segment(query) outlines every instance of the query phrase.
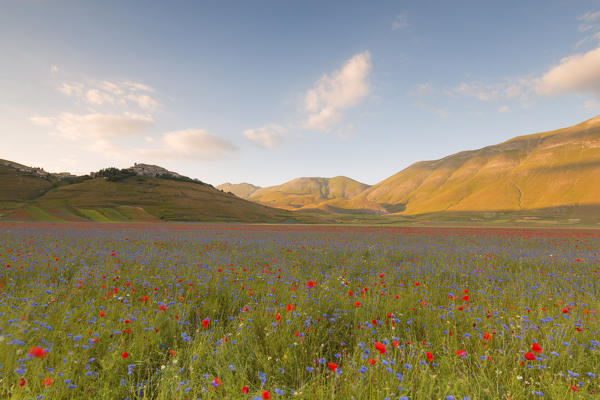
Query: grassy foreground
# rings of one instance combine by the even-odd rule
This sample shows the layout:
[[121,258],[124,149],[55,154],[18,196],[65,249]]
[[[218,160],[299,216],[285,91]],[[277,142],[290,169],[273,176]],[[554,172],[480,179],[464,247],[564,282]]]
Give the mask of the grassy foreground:
[[562,399],[599,397],[600,334],[598,318],[600,232],[586,231],[453,230],[420,228],[393,230],[258,227],[233,225],[229,228],[194,225],[184,227],[156,226],[24,225],[0,225],[0,397],[18,399],[102,398],[107,399],[265,399],[269,398],[334,399]]

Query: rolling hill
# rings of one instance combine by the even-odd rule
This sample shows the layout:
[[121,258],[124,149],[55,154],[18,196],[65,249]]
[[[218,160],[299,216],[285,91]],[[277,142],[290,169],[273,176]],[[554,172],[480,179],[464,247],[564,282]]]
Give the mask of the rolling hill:
[[418,162],[348,199],[335,200],[314,205],[323,209],[354,210],[411,215],[481,211],[500,211],[545,210],[561,207],[583,207],[589,209],[600,205],[600,116],[574,126],[553,131],[516,137],[505,142],[476,150],[460,152],[438,160]]
[[106,169],[89,176],[61,179],[42,170],[30,169],[15,163],[6,162],[0,166],[0,218],[7,220],[86,221],[133,221],[162,220],[194,221],[273,222],[311,222],[315,218],[254,203],[223,192],[207,184],[168,171],[159,167],[139,164],[126,170]]
[[261,187],[253,185],[248,183],[244,183],[234,184],[228,182],[223,184],[216,186],[216,188],[225,192],[229,192],[241,198],[247,199],[252,193],[261,188]]
[[337,199],[349,199],[369,188],[370,186],[342,176],[330,178],[308,177],[298,178],[280,185],[263,188],[257,190],[250,195],[247,199],[263,204],[284,209],[293,210],[303,209],[305,207],[314,207],[325,201]]

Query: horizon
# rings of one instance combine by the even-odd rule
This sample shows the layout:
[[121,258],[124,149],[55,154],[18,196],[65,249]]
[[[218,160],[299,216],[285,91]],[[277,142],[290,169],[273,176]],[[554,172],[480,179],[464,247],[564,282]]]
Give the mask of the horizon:
[[[215,187],[228,184],[231,185],[239,185],[246,184],[261,188],[265,188],[277,186],[299,179],[321,179],[348,178],[355,181],[369,186],[373,186],[378,183],[413,165],[413,163],[398,171],[392,173],[380,181],[370,184],[356,180],[352,177],[343,175],[329,176],[297,176],[287,181],[267,186],[256,185],[251,182],[235,182],[227,181],[217,184],[209,183]],[[437,159],[425,160],[419,160],[414,163],[424,162],[434,162],[463,152],[476,151],[486,147],[498,145],[515,139],[543,133],[550,132],[571,127],[571,126],[559,128],[549,131],[531,133],[520,135],[476,149],[465,149],[452,154],[445,155]],[[169,170],[161,165],[140,161],[134,161],[130,166],[122,167],[106,166],[96,170],[74,175],[79,176],[85,176],[97,172],[102,169],[109,168],[113,168],[130,169],[137,165],[145,165],[157,167],[165,169],[172,173],[179,173],[174,170]],[[48,170],[41,165],[25,165],[17,161],[5,159],[3,160],[33,168],[40,168],[46,172],[55,174],[66,173],[71,173],[71,171],[52,171]],[[575,124],[573,126],[599,119],[600,115],[597,115]],[[182,175],[182,176],[207,183],[198,177]]]
[[29,1],[0,4],[0,40],[6,60],[0,70],[0,126],[5,152],[1,158],[53,172],[69,172],[80,175],[108,167],[127,168],[136,163],[153,164],[216,186],[226,182],[273,186],[301,177],[348,177],[371,186],[419,161],[439,159],[460,151],[477,149],[516,137],[575,125],[600,114],[600,6],[591,0],[570,4],[562,2],[482,4],[464,1],[451,4],[379,2],[368,5],[356,2],[285,4],[270,2],[208,5],[192,3],[164,4],[155,2],[51,3]]

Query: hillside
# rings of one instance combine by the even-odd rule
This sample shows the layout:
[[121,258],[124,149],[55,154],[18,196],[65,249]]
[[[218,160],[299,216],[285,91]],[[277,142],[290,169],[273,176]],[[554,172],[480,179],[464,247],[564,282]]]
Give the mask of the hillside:
[[337,199],[349,199],[369,188],[370,186],[342,176],[331,178],[307,177],[295,179],[280,185],[268,187],[257,190],[248,197],[249,200],[257,202],[274,207],[292,210],[302,209],[307,206],[312,207],[316,206],[325,201]]
[[248,183],[244,183],[234,184],[228,182],[223,184],[216,186],[216,188],[225,192],[229,192],[241,198],[247,199],[252,193],[261,188],[261,187],[253,185]]
[[71,178],[62,180],[42,170],[30,171],[2,164],[0,170],[0,219],[11,220],[81,221],[89,220],[98,221],[160,220],[197,221],[274,222],[311,222],[315,218],[268,207],[241,199],[231,194],[224,193],[210,185],[167,171],[159,167],[141,164],[126,170],[110,168],[94,173],[90,176]]
[[347,200],[336,200],[327,202],[319,206],[349,210],[367,210],[380,213],[398,213],[410,215],[445,212],[538,210],[560,207],[581,207],[600,206],[600,116],[574,126],[547,132],[516,137],[505,142],[477,150],[460,152],[438,160],[418,162]]
[[18,202],[28,200],[36,197],[44,193],[50,188],[55,185],[58,180],[49,174],[34,170],[34,169],[4,160],[0,160],[0,202]]

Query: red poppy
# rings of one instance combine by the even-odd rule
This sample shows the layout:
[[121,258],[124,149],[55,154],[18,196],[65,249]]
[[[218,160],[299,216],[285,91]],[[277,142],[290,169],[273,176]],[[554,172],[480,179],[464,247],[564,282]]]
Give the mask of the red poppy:
[[375,365],[376,363],[377,362],[373,359],[369,359],[368,361],[370,365]]
[[163,304],[162,306],[161,304],[158,308],[158,310],[164,311],[166,310],[166,306]]
[[464,295],[463,297],[462,295],[462,299],[463,301],[467,301],[469,300],[469,296],[468,295]]
[[48,386],[52,385],[53,382],[51,378],[48,377],[44,379],[42,383],[43,386]]
[[542,350],[541,346],[537,343],[533,342],[531,346],[531,350],[538,354],[542,352]]
[[466,357],[467,354],[465,350],[458,350],[457,349],[456,354],[461,357]]
[[380,354],[384,354],[386,351],[386,346],[379,342],[376,342],[374,346],[378,350]]
[[328,367],[330,370],[335,372],[338,366],[336,363],[328,363]]
[[307,282],[306,286],[309,288],[310,288],[314,287],[315,283],[315,282],[311,280]]
[[34,357],[43,358],[47,356],[47,351],[40,347],[39,347],[35,346],[37,347],[32,347],[29,352],[28,355]]
[[535,360],[536,358],[534,354],[530,352],[526,352],[524,355],[524,357],[528,360]]
[[124,352],[121,354],[121,358],[126,358],[130,355],[129,354],[128,352]]
[[243,386],[242,389],[242,394],[246,394],[250,391],[249,390],[247,386]]
[[433,356],[429,351],[428,353],[427,351],[426,356],[429,362],[433,362]]
[[210,321],[208,318],[206,318],[202,320],[202,324],[204,328],[208,328]]
[[104,317],[106,314],[102,311],[100,311],[99,315],[100,317]]
[[25,379],[20,379],[18,383],[20,387],[23,387],[24,386],[26,382]]
[[265,390],[263,390],[261,394],[262,398],[262,399],[266,400],[270,399],[271,395],[270,397],[270,392],[269,392]]

